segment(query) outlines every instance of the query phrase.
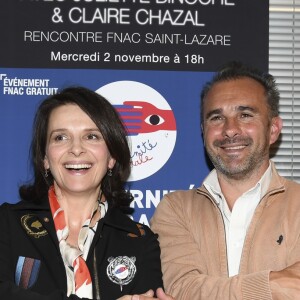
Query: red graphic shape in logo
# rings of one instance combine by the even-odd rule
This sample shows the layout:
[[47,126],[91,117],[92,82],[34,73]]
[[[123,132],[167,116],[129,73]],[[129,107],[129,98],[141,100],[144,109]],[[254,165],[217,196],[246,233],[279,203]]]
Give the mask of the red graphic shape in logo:
[[141,133],[148,133],[155,132],[161,130],[176,130],[176,124],[174,116],[172,110],[162,110],[147,102],[139,101],[124,101],[123,105],[115,105],[116,109],[120,115],[123,122],[127,129],[128,135],[137,135]]

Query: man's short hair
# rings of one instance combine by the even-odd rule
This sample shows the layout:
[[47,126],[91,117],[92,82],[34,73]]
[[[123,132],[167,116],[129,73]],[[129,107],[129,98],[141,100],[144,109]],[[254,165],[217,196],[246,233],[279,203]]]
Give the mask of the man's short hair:
[[280,96],[277,85],[273,76],[272,75],[246,65],[240,62],[233,61],[226,64],[218,70],[218,71],[214,76],[211,81],[207,82],[204,86],[201,93],[201,122],[203,122],[203,103],[206,96],[213,86],[217,83],[225,81],[234,80],[246,77],[246,78],[250,78],[260,83],[264,87],[270,111],[270,116],[274,117],[278,116],[279,112],[279,104]]

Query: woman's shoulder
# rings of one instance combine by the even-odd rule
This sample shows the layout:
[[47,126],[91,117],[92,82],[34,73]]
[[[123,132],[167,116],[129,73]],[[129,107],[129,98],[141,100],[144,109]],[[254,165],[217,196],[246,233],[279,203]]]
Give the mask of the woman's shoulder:
[[20,209],[24,208],[35,207],[41,204],[39,204],[29,201],[20,200],[14,203],[4,202],[0,205],[0,207],[3,207],[7,209]]
[[40,203],[38,204],[33,202],[21,200],[15,203],[13,203],[5,202],[0,205],[0,212],[3,213],[9,213],[14,211],[31,210],[41,209],[45,209],[46,207],[45,203]]
[[114,227],[115,229],[123,231],[127,233],[128,237],[143,237],[151,235],[155,235],[154,234],[148,225],[142,224],[133,220],[132,216],[127,215],[117,208],[112,208],[110,212],[107,215],[105,219],[105,223],[110,226]]
[[0,210],[1,212],[6,211],[11,211],[17,208],[21,205],[22,205],[21,202],[23,201],[18,201],[20,202],[13,203],[5,202],[0,205]]
[[9,219],[14,218],[14,211],[20,206],[20,202],[15,203],[11,203],[5,202],[0,205],[0,218],[3,223],[4,221]]
[[[133,220],[130,220],[133,222],[137,229],[140,237],[145,236],[151,234],[149,235],[154,235],[154,234],[148,225],[137,222]],[[132,235],[137,236],[136,234],[129,234],[129,236]]]

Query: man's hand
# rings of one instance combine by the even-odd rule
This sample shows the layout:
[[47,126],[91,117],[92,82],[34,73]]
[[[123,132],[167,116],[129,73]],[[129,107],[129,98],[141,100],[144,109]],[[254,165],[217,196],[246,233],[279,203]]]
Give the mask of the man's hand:
[[143,294],[139,295],[127,295],[122,297],[116,300],[175,300],[174,298],[169,295],[165,294],[165,293],[162,288],[158,288],[156,292],[158,298],[154,298],[154,294],[153,290],[150,290]]

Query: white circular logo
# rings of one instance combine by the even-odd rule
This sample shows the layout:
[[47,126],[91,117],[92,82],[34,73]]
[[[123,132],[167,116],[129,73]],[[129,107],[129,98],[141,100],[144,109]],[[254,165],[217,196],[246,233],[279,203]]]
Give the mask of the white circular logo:
[[119,256],[117,257],[109,257],[108,260],[109,263],[106,270],[108,278],[114,283],[119,284],[122,291],[122,286],[125,285],[129,284],[133,279],[136,273],[136,265],[135,267],[136,258],[134,257],[123,256]]
[[128,138],[131,149],[131,161],[132,167],[129,181],[137,181],[149,177],[161,169],[171,156],[176,142],[176,123],[174,115],[168,103],[163,96],[154,89],[149,86],[139,82],[133,81],[117,81],[106,85],[95,91],[109,100],[119,113],[123,122],[127,129],[128,133]]

